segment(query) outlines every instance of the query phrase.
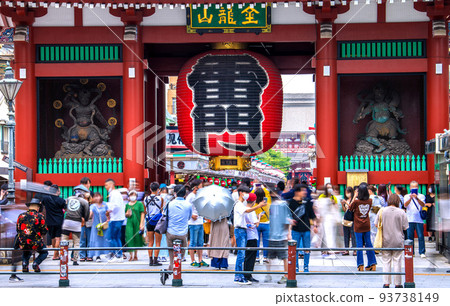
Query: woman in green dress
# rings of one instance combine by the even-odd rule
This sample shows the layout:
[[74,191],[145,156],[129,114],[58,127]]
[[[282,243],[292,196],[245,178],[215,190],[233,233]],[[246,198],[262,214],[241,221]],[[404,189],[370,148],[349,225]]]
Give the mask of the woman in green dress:
[[[142,233],[143,233],[144,229],[144,207],[143,203],[137,200],[137,192],[133,190],[129,194],[129,201],[125,208],[127,221],[126,228],[125,236],[126,240],[126,247],[141,247],[145,245]],[[137,250],[130,250],[131,255],[129,261],[137,261]],[[132,257],[134,252],[134,258]]]

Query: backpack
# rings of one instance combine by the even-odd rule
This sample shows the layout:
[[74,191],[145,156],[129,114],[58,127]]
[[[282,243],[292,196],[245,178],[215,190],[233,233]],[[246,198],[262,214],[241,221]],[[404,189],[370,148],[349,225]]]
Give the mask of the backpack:
[[[147,209],[146,220],[147,224],[151,225],[153,226],[157,224],[159,220],[162,216],[161,207],[157,205],[156,201],[155,200],[156,196],[151,195],[145,198],[146,211]],[[158,210],[157,212],[152,212],[154,211],[153,209],[151,214],[148,206],[155,206],[159,209]]]

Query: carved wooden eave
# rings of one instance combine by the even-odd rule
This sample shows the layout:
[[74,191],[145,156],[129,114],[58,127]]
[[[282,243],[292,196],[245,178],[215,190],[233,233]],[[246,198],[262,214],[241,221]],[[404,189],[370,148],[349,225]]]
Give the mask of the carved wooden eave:
[[41,17],[47,14],[47,9],[42,7],[30,8],[32,7],[12,7],[2,6],[0,9],[0,13],[5,16],[11,17],[15,25],[32,25],[37,17]]
[[422,1],[414,3],[414,8],[419,11],[422,12],[426,12],[428,16],[431,19],[447,19],[450,15],[450,0],[436,0],[432,1]]
[[[338,8],[338,14],[342,13],[352,0],[332,0],[311,1],[307,0],[287,1],[248,0],[157,0],[124,0],[120,1],[114,0],[55,0],[31,1],[1,0],[0,5],[3,7],[8,7],[12,8],[19,7],[23,8],[27,7],[32,8],[46,8],[50,7],[61,8],[69,8],[73,7],[80,8],[87,7],[91,8],[98,7],[103,9],[107,9],[111,8],[115,9],[120,8],[127,9],[131,8],[140,9],[144,8],[149,9],[153,8],[157,9],[181,7],[183,9],[192,5],[196,7],[203,5],[207,6],[225,4],[241,4],[272,3],[274,8],[278,6],[287,6],[291,5],[299,7],[301,5],[309,10],[314,10],[317,8],[325,7],[324,13],[330,8],[334,7]],[[446,0],[412,0],[418,4],[424,4],[427,6],[434,3],[447,2]],[[353,0],[354,5],[369,3],[368,2],[383,4],[386,0]],[[394,0],[388,0],[389,4]]]
[[311,2],[304,1],[306,5],[303,5],[303,11],[308,14],[315,15],[317,20],[321,23],[328,22],[332,22],[336,19],[338,15],[344,13],[348,11],[350,7],[350,1],[342,1],[325,0],[321,1],[316,1],[312,4],[308,4]]

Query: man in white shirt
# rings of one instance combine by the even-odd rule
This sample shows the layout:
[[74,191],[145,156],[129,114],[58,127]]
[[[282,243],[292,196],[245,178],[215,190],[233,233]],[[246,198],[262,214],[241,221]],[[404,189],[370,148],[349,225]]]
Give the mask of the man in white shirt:
[[[237,247],[245,247],[247,240],[247,223],[245,219],[245,215],[258,209],[266,205],[266,201],[262,201],[261,204],[257,205],[253,207],[247,207],[247,199],[249,198],[250,188],[243,184],[237,189],[238,191],[239,197],[235,204],[234,209],[234,221],[236,244]],[[235,268],[235,272],[243,271],[243,265],[245,257],[245,250],[238,250]],[[236,272],[234,282],[238,284],[247,285],[251,284],[252,282],[246,279],[243,274],[237,273]]]
[[[404,200],[404,205],[409,224],[409,228],[407,230],[407,239],[414,241],[414,231],[416,231],[418,237],[419,243],[419,253],[422,258],[426,258],[425,251],[424,228],[424,224],[422,219],[420,215],[420,212],[425,205],[425,196],[418,193],[418,189],[419,185],[415,180],[410,183],[410,194],[405,195]],[[413,255],[414,253],[414,243],[413,245]]]
[[[197,191],[203,187],[203,182],[199,179],[194,179],[191,183],[191,188],[192,192],[186,197],[186,201],[192,205],[192,215],[189,221],[188,221],[190,242],[189,245],[190,248],[203,247],[204,239],[203,217],[199,216],[197,210],[193,204],[196,197]],[[190,255],[191,259],[191,267],[208,267],[208,264],[202,260],[202,250],[197,250],[198,262],[195,261],[195,250],[189,250]]]
[[[122,248],[121,237],[121,226],[125,219],[125,207],[122,196],[119,190],[115,188],[115,182],[111,179],[107,179],[105,182],[105,189],[109,192],[108,198],[108,202],[107,204],[110,211],[109,234],[110,232],[110,246],[115,247]],[[122,262],[122,250],[116,250],[112,252],[113,255],[111,259],[118,262]]]

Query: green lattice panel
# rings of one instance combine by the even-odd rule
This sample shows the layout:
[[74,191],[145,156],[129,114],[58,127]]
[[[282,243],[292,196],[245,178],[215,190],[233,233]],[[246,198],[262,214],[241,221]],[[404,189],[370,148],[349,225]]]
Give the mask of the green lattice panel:
[[403,40],[401,41],[362,41],[338,42],[339,46],[338,49],[339,54],[338,55],[340,59],[378,59],[401,58],[421,58],[426,56],[425,51],[425,40]]
[[117,44],[113,45],[37,45],[37,62],[46,63],[55,63],[62,62],[60,63],[73,62],[118,62],[122,61],[122,46]]

